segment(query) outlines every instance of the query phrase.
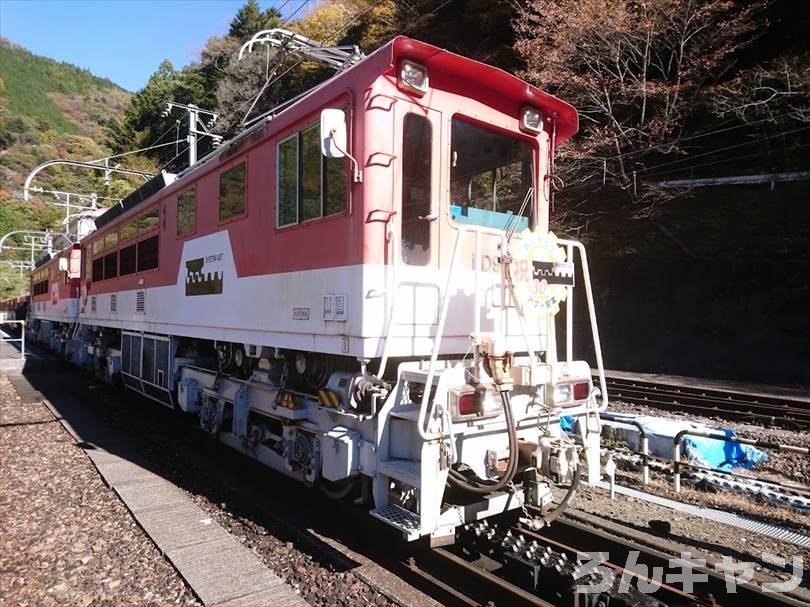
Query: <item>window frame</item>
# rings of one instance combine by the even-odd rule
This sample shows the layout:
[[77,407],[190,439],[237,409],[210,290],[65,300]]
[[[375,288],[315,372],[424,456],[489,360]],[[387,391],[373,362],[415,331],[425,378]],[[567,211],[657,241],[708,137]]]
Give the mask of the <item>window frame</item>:
[[[300,208],[301,204],[299,187],[301,169],[299,131],[295,131],[290,135],[280,140],[276,144],[275,154],[276,208],[276,229],[281,229],[290,227],[300,225]],[[295,157],[296,165],[295,174],[296,178],[295,189],[296,204],[295,205],[295,221],[290,223],[280,224],[281,212],[280,214],[281,202],[281,156],[280,149],[283,144],[294,139],[296,144],[295,151]]]
[[[135,243],[136,247],[136,270],[133,274],[141,275],[160,270],[160,263],[161,259],[160,250],[160,234],[155,234],[139,240]],[[152,238],[157,238],[156,253],[156,263],[155,267],[143,270],[140,269],[140,251],[139,247],[141,243]]]
[[[217,193],[218,191],[217,199],[218,209],[217,207],[218,226],[223,225],[246,218],[248,214],[248,204],[249,200],[248,183],[248,154],[242,156],[239,160],[217,173]],[[238,167],[240,165],[244,165],[244,203],[242,212],[223,219],[221,218],[222,202],[222,176],[226,173]]]
[[427,142],[430,166],[426,181],[429,189],[427,199],[427,215],[437,212],[435,200],[433,193],[437,167],[434,150],[435,146],[436,128],[429,115],[414,111],[407,111],[402,118],[402,141],[400,181],[400,222],[399,237],[400,242],[398,254],[403,264],[415,268],[429,268],[435,259],[435,251],[438,243],[434,242],[438,234],[438,228],[434,228],[436,222],[428,221],[424,224],[427,228],[427,247],[423,250],[427,258],[422,262],[415,261],[416,249],[408,250],[405,246],[405,233],[409,226],[406,220],[405,205],[405,190],[407,174],[405,164],[408,159],[405,149],[405,137],[408,121],[412,118],[422,121],[427,126],[429,138]]
[[[175,215],[176,223],[176,239],[184,239],[197,233],[197,210],[198,206],[197,201],[197,186],[195,183],[192,187],[184,191],[176,196],[176,211]],[[189,232],[179,233],[180,225],[180,201],[181,197],[193,192],[194,196],[194,216],[193,227]]]
[[[448,126],[449,140],[449,146],[451,157],[453,148],[452,125],[454,120],[459,120],[485,130],[505,136],[514,138],[527,143],[531,149],[531,176],[533,195],[530,207],[529,224],[529,229],[534,230],[540,222],[541,209],[540,208],[542,192],[538,191],[542,182],[540,174],[540,145],[537,136],[521,131],[515,131],[502,125],[484,122],[472,116],[459,112],[450,115],[450,121]],[[450,198],[447,202],[447,213],[450,225],[453,229],[460,230],[471,224],[464,224],[457,222],[450,214]],[[491,233],[502,233],[499,229],[476,225],[475,230],[495,230]],[[448,171],[448,195],[451,187],[450,175]]]
[[[139,241],[137,241],[120,248],[119,247],[118,254],[118,277],[122,278],[136,274],[138,274],[137,267],[137,245]],[[122,263],[121,259],[123,250],[134,249],[133,264],[133,270],[129,272],[123,273],[122,270]]]
[[[320,128],[320,122],[305,122],[303,127],[296,127],[292,133],[276,142],[275,147],[275,176],[276,186],[275,231],[285,230],[319,221],[330,220],[350,214],[351,178],[351,168],[346,157],[340,159],[344,164],[344,204],[342,210],[325,215],[325,194],[326,176],[325,163],[327,159],[319,150],[319,178],[320,216],[302,220],[303,212],[302,180],[303,172],[303,154],[302,137],[305,132]],[[296,140],[296,222],[280,224],[281,181],[280,179],[281,161],[280,146],[291,140]]]

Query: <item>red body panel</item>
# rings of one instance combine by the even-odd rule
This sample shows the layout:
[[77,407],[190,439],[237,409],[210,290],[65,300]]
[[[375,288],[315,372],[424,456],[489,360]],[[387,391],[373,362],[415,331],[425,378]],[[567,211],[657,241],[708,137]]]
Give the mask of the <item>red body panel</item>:
[[[224,147],[216,158],[197,166],[148,200],[103,227],[83,242],[85,252],[92,250],[92,244],[157,205],[160,209],[159,268],[95,283],[85,276],[87,293],[97,294],[172,285],[178,280],[183,242],[225,229],[228,234],[238,275],[243,277],[372,263],[391,263],[385,256],[385,220],[395,209],[391,188],[395,177],[393,140],[394,114],[396,102],[430,106],[431,95],[456,96],[513,117],[507,127],[515,132],[521,107],[529,104],[557,118],[557,144],[577,131],[577,112],[569,105],[525,83],[503,71],[408,38],[398,37],[352,68],[281,113],[261,129]],[[276,144],[296,130],[317,122],[320,110],[326,107],[345,107],[350,128],[349,152],[361,162],[365,175],[364,183],[350,183],[346,212],[284,228],[276,228]],[[223,224],[218,221],[219,174],[246,160],[246,213]],[[427,66],[432,91],[422,99],[396,88],[397,65],[403,57]],[[176,236],[177,196],[193,188],[197,191],[196,231],[181,238]],[[365,133],[366,128],[380,129],[380,149],[363,149],[377,138],[375,132]]]

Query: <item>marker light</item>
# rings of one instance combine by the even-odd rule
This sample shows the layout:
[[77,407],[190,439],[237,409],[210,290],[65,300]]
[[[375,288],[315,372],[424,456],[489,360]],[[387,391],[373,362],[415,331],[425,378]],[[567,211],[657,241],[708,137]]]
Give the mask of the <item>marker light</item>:
[[463,416],[468,415],[475,414],[477,410],[475,399],[475,394],[471,392],[459,394],[458,403],[458,413]]
[[590,388],[590,384],[587,382],[580,383],[573,384],[573,398],[578,401],[587,399],[589,395]]
[[538,133],[542,131],[543,116],[541,111],[535,108],[528,106],[524,106],[521,111],[521,129],[532,132]]
[[414,92],[421,95],[427,92],[429,84],[427,71],[424,67],[406,60],[401,63],[399,78],[400,87]]

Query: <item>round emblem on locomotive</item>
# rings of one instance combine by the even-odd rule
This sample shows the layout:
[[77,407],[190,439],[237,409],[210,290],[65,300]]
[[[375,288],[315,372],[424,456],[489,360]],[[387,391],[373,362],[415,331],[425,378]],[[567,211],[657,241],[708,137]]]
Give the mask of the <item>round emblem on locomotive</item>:
[[569,286],[574,287],[574,265],[567,257],[565,249],[559,245],[557,237],[551,232],[543,233],[526,230],[519,241],[515,242],[511,252],[513,260],[519,267],[526,267],[528,271],[519,273],[520,279],[514,281],[515,296],[520,302],[525,312],[539,316],[554,315],[558,312],[560,303],[566,299]]

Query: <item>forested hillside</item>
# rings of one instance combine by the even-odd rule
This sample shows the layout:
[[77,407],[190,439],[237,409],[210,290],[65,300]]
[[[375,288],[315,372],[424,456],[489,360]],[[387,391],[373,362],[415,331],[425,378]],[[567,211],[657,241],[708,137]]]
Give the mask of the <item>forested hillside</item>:
[[[72,65],[37,56],[7,40],[0,38],[0,237],[13,230],[52,228],[59,231],[64,211],[47,203],[55,198],[39,196],[27,204],[19,198],[23,182],[30,170],[44,161],[60,158],[88,160],[109,155],[110,149],[104,144],[107,129],[124,110],[131,95],[110,81],[94,76],[87,71]],[[96,192],[101,195],[119,196],[131,187],[128,181],[114,180],[109,187],[103,185],[100,176],[62,168],[56,168],[43,174],[36,184],[42,188],[76,192]],[[5,263],[0,263],[0,296],[16,295],[27,287],[27,275],[21,280],[18,272]],[[22,253],[3,252],[2,260],[26,255]]]

